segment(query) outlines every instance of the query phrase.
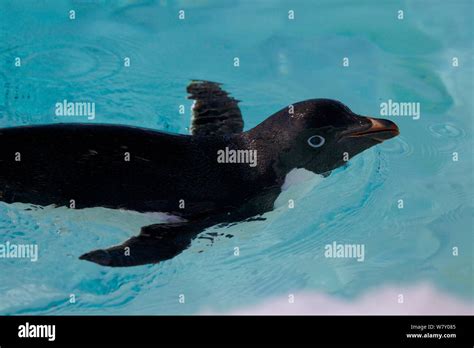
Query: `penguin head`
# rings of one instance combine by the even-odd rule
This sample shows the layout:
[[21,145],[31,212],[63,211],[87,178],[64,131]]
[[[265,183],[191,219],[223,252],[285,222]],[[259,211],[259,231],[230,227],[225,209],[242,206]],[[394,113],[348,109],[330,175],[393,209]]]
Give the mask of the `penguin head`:
[[399,130],[396,124],[388,120],[363,116],[355,114],[346,106],[338,101],[326,99],[314,99],[288,106],[290,112],[286,111],[289,121],[287,132],[290,145],[282,151],[280,159],[286,168],[304,168],[318,174],[325,173],[343,165],[356,155],[373,146],[398,135]]

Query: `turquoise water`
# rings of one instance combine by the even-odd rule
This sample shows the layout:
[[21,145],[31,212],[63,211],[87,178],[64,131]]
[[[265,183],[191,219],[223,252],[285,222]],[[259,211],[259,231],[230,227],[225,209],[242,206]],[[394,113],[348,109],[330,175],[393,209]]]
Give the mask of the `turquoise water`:
[[[424,281],[459,299],[473,301],[473,66],[473,1],[460,1],[363,1],[359,2],[337,1],[206,1],[4,1],[0,3],[0,127],[65,122],[54,115],[54,103],[64,100],[96,102],[96,119],[70,118],[68,122],[90,122],[126,124],[188,134],[191,101],[186,99],[185,88],[190,78],[220,81],[239,101],[248,130],[285,105],[308,98],[323,97],[339,99],[357,113],[378,116],[380,103],[387,100],[421,102],[421,118],[391,117],[400,127],[401,135],[358,156],[326,178],[315,177],[285,192],[265,221],[244,222],[224,229],[236,237],[216,240],[211,246],[201,239],[176,258],[161,264],[122,269],[105,268],[77,259],[85,251],[116,244],[137,233],[141,226],[159,221],[160,217],[98,208],[81,210],[0,203],[0,243],[39,244],[39,261],[0,259],[0,314],[185,314],[206,311],[231,311],[256,304],[268,298],[301,291],[316,291],[351,299],[375,287],[392,284],[404,286]],[[332,243],[365,243],[365,260],[324,258],[324,245]],[[288,209],[285,203],[289,197],[296,201],[295,209]],[[178,20],[178,10],[185,9],[185,21]],[[342,67],[343,56],[350,59],[350,67]],[[131,67],[123,67],[123,58],[130,57]],[[295,10],[295,20],[288,20],[288,10]],[[234,57],[240,57],[240,68],[233,67]],[[185,115],[178,113],[180,104],[187,106]],[[69,20],[69,10],[76,10],[76,19]],[[399,9],[404,10],[404,20],[396,19]],[[452,67],[452,57],[459,59],[459,67]],[[15,57],[21,57],[21,67],[15,67]],[[178,301],[180,293],[185,295],[185,305]],[[459,247],[459,256],[453,256],[452,248]],[[460,160],[453,162],[452,153],[457,152]],[[404,200],[404,209],[398,209],[398,200]],[[234,256],[234,247],[240,247],[240,256]],[[77,303],[68,301],[73,293]]]

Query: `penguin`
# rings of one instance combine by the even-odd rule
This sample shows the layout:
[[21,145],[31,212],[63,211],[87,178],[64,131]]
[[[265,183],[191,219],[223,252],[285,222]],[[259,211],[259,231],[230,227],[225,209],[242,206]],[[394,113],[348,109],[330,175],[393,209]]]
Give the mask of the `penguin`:
[[252,129],[244,131],[244,121],[236,99],[231,96],[216,82],[193,80],[187,87],[189,98],[194,100],[190,135],[172,134],[155,130],[122,125],[66,123],[12,127],[0,129],[0,200],[7,203],[19,202],[40,205],[68,206],[73,202],[76,209],[95,207],[131,210],[139,212],[164,212],[180,217],[179,222],[155,224],[142,227],[140,233],[119,245],[87,252],[80,259],[111,267],[125,267],[156,263],[173,258],[189,247],[194,239],[208,227],[254,219],[272,210],[287,175],[295,168],[303,168],[317,174],[327,175],[361,152],[400,134],[397,125],[392,121],[357,115],[339,101],[328,99],[311,99],[289,105],[269,117]]

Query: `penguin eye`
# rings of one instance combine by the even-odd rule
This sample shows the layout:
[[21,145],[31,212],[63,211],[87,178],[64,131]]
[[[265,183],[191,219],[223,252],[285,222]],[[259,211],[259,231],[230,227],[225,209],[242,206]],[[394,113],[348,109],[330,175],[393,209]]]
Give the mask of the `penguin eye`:
[[308,144],[312,147],[315,148],[321,147],[325,142],[325,138],[319,135],[314,135],[307,139]]

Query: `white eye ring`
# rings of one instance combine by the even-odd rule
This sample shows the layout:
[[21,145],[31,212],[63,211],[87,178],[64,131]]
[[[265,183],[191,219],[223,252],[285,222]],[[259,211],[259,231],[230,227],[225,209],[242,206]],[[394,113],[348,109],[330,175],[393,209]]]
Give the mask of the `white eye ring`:
[[[325,138],[319,135],[314,135],[307,139],[308,144],[312,147],[315,148],[321,147],[325,142]],[[316,139],[320,141],[317,143],[312,143],[313,139]]]

